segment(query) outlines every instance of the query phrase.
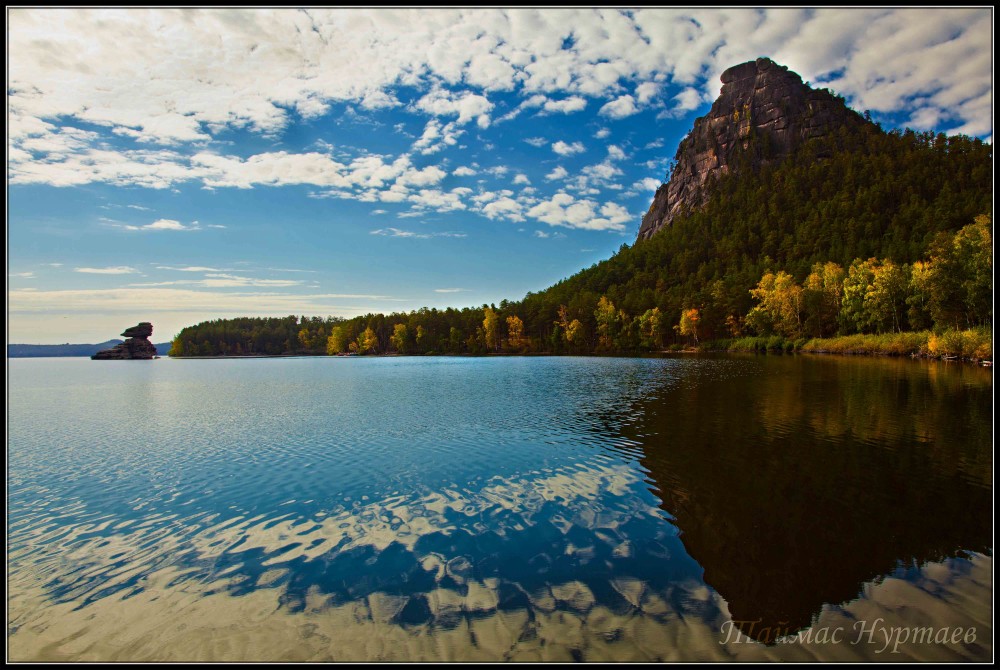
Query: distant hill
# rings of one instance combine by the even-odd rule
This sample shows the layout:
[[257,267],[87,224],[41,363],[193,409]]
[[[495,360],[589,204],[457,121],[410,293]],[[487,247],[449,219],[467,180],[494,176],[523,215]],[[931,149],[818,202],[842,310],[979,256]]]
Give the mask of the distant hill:
[[[7,344],[7,358],[38,357],[76,357],[91,356],[99,351],[111,348],[123,342],[118,338],[104,342],[95,344],[69,344],[49,345],[27,344]],[[159,355],[165,356],[170,349],[171,343],[154,344]]]

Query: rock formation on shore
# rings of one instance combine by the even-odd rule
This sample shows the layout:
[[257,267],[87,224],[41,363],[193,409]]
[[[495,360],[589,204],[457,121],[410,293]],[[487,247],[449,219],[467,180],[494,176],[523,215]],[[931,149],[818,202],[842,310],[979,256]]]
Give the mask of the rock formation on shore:
[[92,360],[150,360],[157,356],[157,348],[147,339],[152,335],[153,327],[150,322],[142,322],[137,325],[126,329],[121,335],[126,338],[124,342],[110,349],[100,351],[92,356]]
[[710,180],[738,169],[756,170],[760,165],[785,158],[806,140],[836,132],[841,128],[856,129],[868,122],[861,115],[847,107],[842,98],[825,89],[813,89],[804,83],[799,75],[767,58],[760,58],[726,69],[721,76],[722,89],[708,114],[695,120],[692,130],[679,145],[668,182],[660,186],[648,211],[642,220],[637,239],[648,239],[682,212],[699,209],[707,203]]

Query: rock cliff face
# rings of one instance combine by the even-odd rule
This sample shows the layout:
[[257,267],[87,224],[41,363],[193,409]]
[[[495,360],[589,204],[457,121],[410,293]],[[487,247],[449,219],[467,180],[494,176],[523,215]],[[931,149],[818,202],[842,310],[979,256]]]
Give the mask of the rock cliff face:
[[700,209],[708,200],[707,182],[744,166],[754,169],[768,162],[780,160],[788,155],[805,140],[832,133],[843,127],[858,128],[867,123],[862,116],[847,107],[842,99],[825,90],[815,90],[804,84],[799,75],[765,57],[729,68],[723,73],[721,93],[706,116],[697,119],[692,130],[679,145],[669,182],[659,187],[639,229],[638,240],[647,239],[672,221],[682,211]]
[[125,330],[121,335],[127,339],[122,343],[110,349],[100,351],[92,356],[92,360],[130,360],[134,359],[145,360],[153,359],[157,354],[156,348],[149,340],[153,330],[152,324],[148,322],[143,322]]

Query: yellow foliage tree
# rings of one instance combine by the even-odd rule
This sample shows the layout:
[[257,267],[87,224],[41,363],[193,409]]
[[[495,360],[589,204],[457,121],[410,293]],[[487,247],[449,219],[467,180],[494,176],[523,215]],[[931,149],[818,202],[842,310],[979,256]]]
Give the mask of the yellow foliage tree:
[[368,353],[370,352],[375,353],[378,343],[377,336],[371,327],[367,327],[358,337],[355,344],[356,344],[357,353],[362,354]]
[[515,315],[506,318],[508,333],[508,343],[510,348],[514,350],[520,350],[523,344],[522,340],[523,336],[523,321]]

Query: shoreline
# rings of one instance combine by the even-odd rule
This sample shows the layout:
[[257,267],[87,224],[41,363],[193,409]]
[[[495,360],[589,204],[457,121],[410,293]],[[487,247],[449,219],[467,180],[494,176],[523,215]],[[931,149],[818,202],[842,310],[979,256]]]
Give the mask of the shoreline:
[[158,358],[181,360],[228,360],[251,359],[304,358],[333,359],[338,358],[411,358],[436,357],[459,358],[520,357],[548,357],[657,358],[692,355],[729,353],[734,354],[777,355],[815,355],[828,356],[909,358],[913,360],[932,361],[947,363],[962,363],[985,367],[992,367],[992,359],[980,359],[895,353],[890,351],[876,352],[841,352],[828,350],[762,351],[750,351],[738,349],[684,349],[673,351],[669,350],[646,352],[599,353],[577,354],[556,354],[548,352],[517,353],[507,352],[480,354],[458,353],[409,354],[389,353],[348,356],[319,354],[260,354],[238,355],[186,356],[163,356]]

